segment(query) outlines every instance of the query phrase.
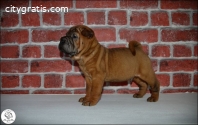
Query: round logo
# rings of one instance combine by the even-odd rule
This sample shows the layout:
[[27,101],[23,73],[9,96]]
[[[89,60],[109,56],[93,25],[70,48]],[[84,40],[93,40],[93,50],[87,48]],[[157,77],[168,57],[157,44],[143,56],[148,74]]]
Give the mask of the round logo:
[[11,124],[15,121],[16,117],[16,115],[14,111],[10,109],[8,109],[4,110],[1,114],[1,120],[6,124]]

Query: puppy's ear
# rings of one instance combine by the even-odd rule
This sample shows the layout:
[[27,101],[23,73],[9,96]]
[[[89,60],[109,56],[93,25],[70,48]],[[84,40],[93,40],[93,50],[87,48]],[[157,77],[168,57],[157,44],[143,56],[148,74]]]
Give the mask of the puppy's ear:
[[88,38],[92,38],[94,35],[94,31],[91,29],[84,28],[81,32],[82,35]]

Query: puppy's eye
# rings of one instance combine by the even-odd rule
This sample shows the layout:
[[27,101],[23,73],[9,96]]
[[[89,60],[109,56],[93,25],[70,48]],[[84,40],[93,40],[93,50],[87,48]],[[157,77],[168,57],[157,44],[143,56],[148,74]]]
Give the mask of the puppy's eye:
[[75,34],[72,35],[73,38],[77,38],[78,36]]

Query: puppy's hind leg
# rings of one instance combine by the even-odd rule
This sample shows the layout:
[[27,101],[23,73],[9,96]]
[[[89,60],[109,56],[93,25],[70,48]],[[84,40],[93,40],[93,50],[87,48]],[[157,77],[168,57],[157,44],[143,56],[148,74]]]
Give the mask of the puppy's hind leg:
[[160,88],[160,84],[158,80],[156,78],[154,84],[150,85],[150,89],[151,97],[150,97],[146,100],[149,102],[154,102],[158,101]]
[[133,80],[138,86],[139,88],[139,92],[134,94],[133,97],[136,98],[141,98],[146,94],[148,86],[146,82],[145,82],[139,78],[138,77],[134,77]]

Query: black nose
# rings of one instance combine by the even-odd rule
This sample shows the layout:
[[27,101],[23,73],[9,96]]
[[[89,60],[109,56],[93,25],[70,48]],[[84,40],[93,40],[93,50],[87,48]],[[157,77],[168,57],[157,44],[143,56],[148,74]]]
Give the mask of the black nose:
[[58,45],[59,50],[63,51],[63,48],[62,47],[65,42],[66,38],[65,40],[65,37],[61,37],[60,40],[59,47]]
[[65,42],[66,38],[65,37],[61,37],[60,41],[61,43]]

